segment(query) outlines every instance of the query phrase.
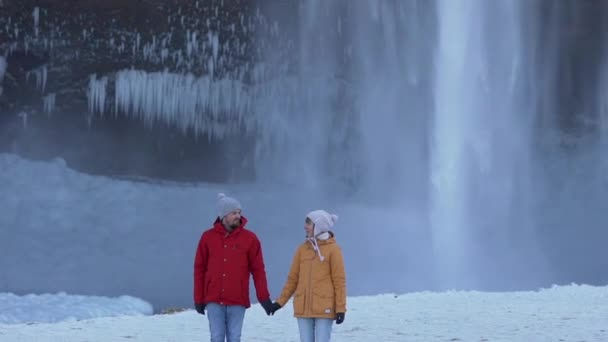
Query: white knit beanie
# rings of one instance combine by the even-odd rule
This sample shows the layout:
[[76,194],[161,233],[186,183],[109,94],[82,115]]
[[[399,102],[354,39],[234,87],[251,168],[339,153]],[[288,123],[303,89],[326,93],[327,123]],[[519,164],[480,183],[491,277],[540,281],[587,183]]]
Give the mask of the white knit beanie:
[[314,210],[307,214],[307,217],[311,219],[315,226],[314,231],[315,236],[319,234],[324,232],[328,232],[334,225],[338,219],[338,216],[334,214],[331,214],[323,210]]
[[217,197],[217,210],[218,216],[222,219],[228,214],[236,210],[242,210],[240,202],[234,198],[228,197],[223,193],[219,193]]
[[316,253],[319,257],[321,262],[323,262],[325,258],[322,254],[319,246],[317,242],[317,238],[321,235],[329,235],[325,233],[327,233],[334,225],[338,218],[338,216],[334,214],[330,214],[323,210],[315,210],[311,212],[306,216],[314,223],[314,227],[313,236],[308,238],[308,240],[311,244]]

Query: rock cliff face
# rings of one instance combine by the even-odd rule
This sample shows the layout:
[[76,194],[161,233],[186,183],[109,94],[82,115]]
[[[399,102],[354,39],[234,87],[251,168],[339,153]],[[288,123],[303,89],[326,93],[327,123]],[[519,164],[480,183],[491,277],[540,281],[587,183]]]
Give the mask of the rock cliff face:
[[[256,137],[260,129],[266,130],[264,111],[289,112],[291,107],[307,107],[306,90],[288,79],[293,76],[301,77],[311,70],[296,69],[298,58],[314,58],[316,51],[307,51],[300,39],[315,23],[301,23],[302,18],[316,18],[301,11],[303,4],[297,1],[207,0],[192,1],[178,0],[37,0],[0,0],[0,57],[5,55],[0,97],[0,151],[12,151],[31,158],[64,158],[70,166],[89,172],[120,176],[139,176],[188,181],[238,181],[254,179],[258,152],[269,146],[259,147],[258,140],[272,146],[267,137]],[[535,2],[543,9],[532,24],[538,26],[540,44],[534,53],[537,58],[557,67],[543,88],[557,110],[561,128],[575,135],[590,129],[588,123],[598,122],[594,90],[597,86],[605,49],[606,27],[602,19],[608,11],[607,2],[598,0],[563,3],[548,0]],[[354,119],[345,114],[354,101],[349,89],[348,66],[346,62],[335,70],[314,70],[337,82],[335,98],[337,130],[355,138]],[[434,38],[432,13],[420,34],[432,47]],[[349,19],[349,2],[344,1],[344,15],[335,23],[345,26]],[[554,41],[558,51],[543,49],[543,41]],[[348,40],[335,39],[341,50],[348,50]],[[434,2],[423,2],[431,14]],[[307,11],[315,10],[314,4],[305,6]],[[311,83],[301,82],[300,86],[309,87]],[[299,32],[304,25],[308,30]]]
[[[0,99],[0,148],[35,158],[62,157],[72,166],[88,172],[188,180],[221,181],[251,179],[253,175],[250,137],[237,120],[244,114],[227,105],[212,104],[213,97],[224,97],[223,103],[236,102],[234,91],[255,82],[253,75],[257,56],[264,42],[255,40],[265,29],[272,30],[253,1],[237,0],[207,1],[161,1],[155,0],[129,1],[53,0],[39,1],[3,0],[0,10],[0,55],[6,55],[6,74]],[[133,108],[134,95],[127,89],[116,90],[117,75],[122,75],[122,84],[132,88],[159,87],[174,87],[185,82],[204,82],[210,89],[208,98],[192,102],[201,114],[199,129],[178,126],[174,120],[158,120],[160,110],[167,111],[167,105],[151,104],[149,96],[140,94],[141,102],[149,105],[138,110]],[[177,94],[174,102],[188,101],[186,94]],[[229,84],[229,91],[216,86],[219,80]],[[121,90],[123,106],[119,108],[117,102]],[[176,115],[185,112],[173,106]],[[173,84],[159,83],[172,78]],[[158,117],[150,119],[152,111]]]

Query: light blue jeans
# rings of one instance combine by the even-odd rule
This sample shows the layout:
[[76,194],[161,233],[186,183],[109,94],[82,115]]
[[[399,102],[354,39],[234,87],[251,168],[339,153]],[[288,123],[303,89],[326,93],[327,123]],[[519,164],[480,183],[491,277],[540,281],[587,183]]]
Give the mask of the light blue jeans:
[[324,318],[297,318],[301,342],[329,342],[331,335],[333,320]]
[[236,305],[227,306],[214,303],[207,303],[206,309],[209,322],[210,336],[210,342],[240,342],[245,312],[246,308],[242,306]]

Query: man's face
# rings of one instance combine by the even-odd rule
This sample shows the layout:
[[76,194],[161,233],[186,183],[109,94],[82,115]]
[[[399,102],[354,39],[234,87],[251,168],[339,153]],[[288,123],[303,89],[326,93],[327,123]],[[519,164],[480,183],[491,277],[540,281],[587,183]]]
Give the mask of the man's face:
[[240,226],[241,222],[241,210],[237,209],[229,213],[223,218],[222,222],[224,226],[229,228],[234,229]]
[[308,237],[312,237],[314,233],[314,225],[313,221],[309,218],[307,217],[305,221],[304,229],[305,229],[307,238]]

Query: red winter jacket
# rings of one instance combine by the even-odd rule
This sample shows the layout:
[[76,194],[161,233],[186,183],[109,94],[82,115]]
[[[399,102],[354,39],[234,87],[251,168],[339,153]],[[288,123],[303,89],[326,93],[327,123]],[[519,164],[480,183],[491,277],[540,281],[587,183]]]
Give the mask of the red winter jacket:
[[250,308],[249,287],[249,273],[253,276],[258,301],[268,300],[270,296],[267,286],[267,282],[261,246],[256,234],[244,228],[248,220],[241,216],[241,225],[229,234],[218,217],[213,227],[203,233],[199,242],[194,263],[194,304],[206,304],[212,302],[222,305],[239,305]]

